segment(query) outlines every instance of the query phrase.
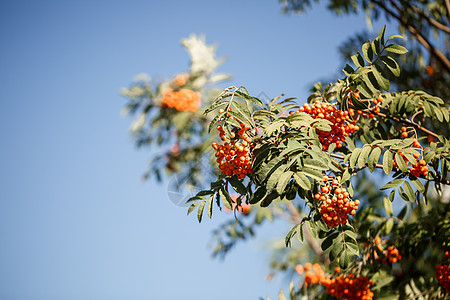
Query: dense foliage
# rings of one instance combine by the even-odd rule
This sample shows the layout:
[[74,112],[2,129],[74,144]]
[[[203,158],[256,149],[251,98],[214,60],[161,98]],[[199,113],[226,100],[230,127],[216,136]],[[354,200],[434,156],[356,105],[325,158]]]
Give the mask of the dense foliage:
[[279,299],[373,299],[440,299],[449,296],[448,252],[450,248],[450,212],[449,189],[450,143],[446,135],[449,129],[449,107],[441,98],[417,89],[391,92],[391,78],[402,76],[398,58],[409,51],[397,42],[402,36],[385,37],[384,27],[376,38],[363,44],[360,51],[351,56],[352,65],[347,64],[343,70],[343,78],[327,85],[316,84],[306,104],[299,105],[293,98],[277,97],[266,103],[253,96],[243,87],[232,86],[220,92],[212,86],[228,76],[213,73],[219,62],[214,55],[214,48],[206,45],[202,39],[194,36],[183,41],[191,56],[191,70],[166,81],[154,82],[143,76],[122,93],[130,99],[126,110],[140,114],[131,128],[139,145],[169,145],[156,156],[147,174],[161,177],[161,169],[186,176],[186,180],[193,184],[210,180],[202,176],[207,168],[216,176],[208,187],[189,199],[188,214],[195,212],[199,222],[206,215],[211,218],[216,209],[235,210],[235,217],[214,232],[217,241],[213,255],[224,255],[239,241],[254,235],[259,224],[281,217],[292,223],[292,229],[286,235],[283,248],[273,249],[273,272],[290,273],[297,284],[290,283],[289,296],[280,291]]

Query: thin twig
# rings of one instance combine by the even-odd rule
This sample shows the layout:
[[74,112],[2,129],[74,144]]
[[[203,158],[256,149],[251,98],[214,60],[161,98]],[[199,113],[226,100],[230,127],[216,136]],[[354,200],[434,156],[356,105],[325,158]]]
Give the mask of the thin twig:
[[450,0],[445,0],[445,2],[447,13],[447,17],[449,20],[450,22]]
[[406,5],[410,7],[413,11],[421,16],[426,19],[429,23],[431,25],[437,28],[446,32],[446,33],[450,33],[450,27],[449,27],[426,15],[423,11],[416,7],[412,5],[407,1],[405,1]]
[[[431,179],[431,181],[435,181],[446,185],[450,185],[450,180],[448,180],[441,178],[433,178],[435,179]],[[354,169],[352,171],[352,175],[356,175],[355,174],[368,166],[366,163],[363,167]],[[336,154],[335,153],[332,153],[329,155],[335,158],[342,159],[346,158],[342,155]],[[383,165],[381,164],[376,164],[375,167],[379,169],[383,169]],[[425,177],[421,176],[419,176],[419,178],[428,180],[430,180]],[[398,171],[397,168],[393,168],[393,171]]]
[[[313,250],[321,259],[328,266],[331,262],[328,257],[324,254],[321,248],[317,242],[312,236],[307,229],[305,225],[304,223],[303,226],[304,237],[310,245]],[[289,200],[286,205],[288,209],[291,214],[294,221],[295,222],[299,224],[303,224],[302,223],[302,218],[298,212],[296,207]]]
[[392,116],[389,116],[385,114],[380,112],[379,113],[371,112],[381,117],[391,119],[397,122],[401,122],[404,123],[411,125],[424,132],[436,138],[440,137],[435,133],[420,125],[408,119],[405,119]]
[[[412,25],[407,22],[398,15],[388,8],[385,4],[381,2],[376,0],[371,1],[376,4],[382,8],[385,12],[393,17],[399,21],[403,26],[407,28],[410,33],[414,35],[421,44],[440,62],[445,70],[450,74],[450,60],[441,52],[434,47],[427,39],[427,38],[422,35],[419,30]],[[401,13],[401,9],[391,0],[392,5],[394,5]]]

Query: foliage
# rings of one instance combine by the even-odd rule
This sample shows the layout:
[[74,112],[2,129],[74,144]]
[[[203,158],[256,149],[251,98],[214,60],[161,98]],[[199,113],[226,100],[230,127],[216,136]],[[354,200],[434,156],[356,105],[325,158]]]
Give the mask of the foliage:
[[[351,56],[352,65],[347,64],[343,70],[344,77],[324,87],[319,83],[315,85],[307,103],[300,106],[293,98],[277,97],[266,103],[251,95],[244,87],[232,86],[210,98],[206,94],[215,94],[208,83],[217,81],[213,72],[217,64],[212,51],[206,51],[208,58],[201,68],[194,68],[196,51],[188,45],[193,60],[190,73],[155,85],[139,82],[123,92],[130,100],[127,107],[132,112],[141,112],[132,129],[140,145],[152,143],[176,145],[156,159],[171,172],[187,172],[191,175],[201,174],[202,168],[213,167],[218,177],[205,189],[189,199],[188,214],[195,213],[200,223],[206,214],[210,219],[217,208],[234,210],[236,217],[219,228],[215,233],[217,240],[214,255],[223,256],[238,242],[254,235],[261,222],[282,218],[292,223],[292,229],[286,233],[283,249],[274,250],[273,271],[297,274],[294,280],[304,279],[299,288],[291,282],[289,290],[289,299],[328,299],[332,296],[347,299],[382,299],[441,298],[450,295],[436,278],[434,265],[444,261],[444,254],[450,247],[450,202],[445,199],[449,184],[450,142],[444,134],[449,126],[449,107],[442,99],[420,90],[391,92],[390,78],[402,75],[397,56],[407,54],[408,50],[396,42],[401,36],[386,37],[384,27],[376,38],[363,44],[360,51]],[[171,108],[163,100],[166,94],[183,89],[202,93],[203,108],[196,110],[190,104],[186,110],[176,108],[186,98],[180,97]],[[193,36],[200,49],[212,49]],[[380,181],[366,181],[367,177],[389,181],[379,188]],[[154,165],[151,172],[159,173],[160,168]],[[282,290],[278,298],[288,299]],[[427,125],[440,124],[431,131]],[[203,180],[200,176],[194,177],[193,181]]]
[[[345,0],[337,1],[325,1],[329,10],[338,15],[347,15],[355,13],[364,13],[370,28],[373,22],[383,18],[392,23],[396,23],[400,32],[407,38],[404,42],[410,52],[407,56],[397,57],[403,73],[398,77],[393,76],[389,78],[398,90],[405,90],[412,86],[416,89],[424,90],[443,99],[446,103],[450,103],[450,77],[449,42],[448,38],[450,33],[450,2],[443,0],[434,1],[426,0],[415,0],[411,1],[397,0]],[[370,38],[370,33],[364,30],[358,34],[349,38],[340,48],[341,55],[346,61],[361,44]],[[312,1],[306,0],[280,0],[284,13],[305,13],[312,5]]]

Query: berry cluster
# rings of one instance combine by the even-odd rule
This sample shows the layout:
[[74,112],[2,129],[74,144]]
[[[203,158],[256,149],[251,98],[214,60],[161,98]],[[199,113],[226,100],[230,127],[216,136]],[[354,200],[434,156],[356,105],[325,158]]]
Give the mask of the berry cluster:
[[[446,265],[437,264],[436,267],[435,275],[440,284],[444,287],[444,289],[450,292],[450,268],[448,264]],[[445,254],[446,260],[450,259],[450,255],[448,251],[446,251]]]
[[337,109],[335,104],[316,102],[314,104],[310,105],[306,103],[297,111],[301,112],[305,112],[313,118],[325,119],[330,121],[332,123],[331,127],[331,131],[327,131],[317,130],[322,147],[324,150],[328,150],[328,148],[332,143],[336,143],[336,147],[338,148],[342,147],[342,142],[345,141],[345,137],[348,136],[355,131],[359,131],[359,127],[354,124],[356,124],[356,120],[349,122],[349,112]]
[[417,177],[424,176],[428,175],[428,169],[427,164],[425,160],[421,159],[415,164],[411,166],[410,171],[410,172],[412,175]]
[[[357,113],[363,117],[373,118],[376,116],[373,114],[377,114],[380,113],[381,109],[380,105],[383,101],[383,99],[381,95],[380,95],[378,99],[374,99],[371,101],[367,101],[369,107],[365,110],[369,112],[364,112],[360,110],[357,110]],[[355,98],[359,100],[360,96],[359,92],[354,92],[353,94]],[[350,115],[353,116],[355,115],[355,111],[352,107],[349,110]],[[350,94],[348,104],[353,105],[351,98]],[[372,104],[374,105],[372,107],[371,103]]]
[[358,300],[371,300],[375,294],[369,288],[375,284],[363,276],[359,277],[355,277],[352,273],[347,276],[339,276],[334,279],[326,278],[321,281],[321,284],[326,288],[326,292],[331,295],[339,299]]
[[[414,177],[419,177],[428,175],[428,167],[426,162],[424,159],[420,159],[416,164],[412,165],[411,166],[410,171],[411,175],[416,176]],[[419,148],[419,149],[423,154],[423,148],[420,143],[415,137],[413,140],[413,144],[415,148]],[[402,129],[402,134],[403,138],[408,136],[407,128],[402,126],[401,131]],[[408,165],[410,165],[410,163],[402,152],[399,152],[400,155],[406,163]],[[397,167],[398,165],[396,161],[394,159],[393,163],[393,167]],[[414,158],[418,159],[421,155],[416,154],[413,154]]]
[[[248,174],[252,174],[251,147],[252,140],[246,132],[249,129],[242,123],[240,123],[241,128],[236,135],[233,131],[230,137],[230,141],[220,145],[216,143],[212,144],[213,149],[216,150],[216,156],[220,171],[224,174],[230,176],[234,174],[240,179],[244,178]],[[217,125],[217,130],[219,131],[221,140],[225,142],[227,138],[221,125]]]
[[306,287],[308,287],[313,284],[317,284],[323,282],[321,281],[325,278],[325,274],[323,270],[319,264],[315,263],[314,265],[308,262],[303,266],[298,264],[295,268],[297,272],[297,273],[301,274],[305,271],[305,279],[304,283]]
[[390,263],[395,263],[402,259],[402,257],[400,254],[398,249],[394,246],[389,246],[386,251],[386,255],[389,262]]
[[[373,250],[374,258],[379,261],[380,260],[384,263],[388,262],[392,264],[393,263],[397,263],[400,259],[401,261],[402,257],[399,252],[399,250],[394,246],[389,246],[385,251],[381,245],[381,241],[380,237],[376,237],[375,240],[375,245],[380,252],[383,253],[386,258],[380,258],[376,250]],[[368,253],[367,255],[368,259],[370,257],[370,253]],[[367,247],[370,245],[365,243],[364,245]]]
[[172,108],[174,108],[179,111],[189,111],[194,112],[201,107],[201,96],[199,92],[188,89],[184,89],[174,90],[172,88],[168,88],[163,92],[163,97],[161,101],[161,106],[166,106]]
[[325,184],[321,189],[319,193],[316,193],[314,197],[322,203],[319,211],[323,219],[327,224],[328,226],[333,227],[346,224],[349,214],[354,215],[360,202],[359,200],[352,201],[349,197],[348,191],[344,188],[340,186],[339,181],[335,178],[330,176],[324,175],[323,180]]
[[[393,264],[397,262],[402,259],[402,255],[401,257],[399,250],[394,246],[389,246],[385,251],[381,245],[381,239],[377,236],[375,239],[375,245],[378,249],[379,251],[383,253],[386,258],[383,258],[383,259],[379,257],[377,251],[374,250],[373,253],[375,260],[380,260],[384,263],[390,262],[389,263]],[[367,257],[370,257],[370,253],[367,253]],[[369,246],[368,244],[364,244],[365,246]]]

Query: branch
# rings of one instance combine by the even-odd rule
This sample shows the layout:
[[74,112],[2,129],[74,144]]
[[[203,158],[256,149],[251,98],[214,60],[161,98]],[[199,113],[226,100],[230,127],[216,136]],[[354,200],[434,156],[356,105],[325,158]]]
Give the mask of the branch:
[[445,4],[447,12],[447,16],[450,22],[450,0],[445,0]]
[[[433,181],[438,182],[446,185],[450,185],[450,180],[447,180],[443,178],[435,178],[430,181]],[[356,168],[352,170],[352,175],[354,175],[358,172],[367,167],[367,164],[360,168]],[[335,153],[331,153],[330,156],[336,158],[344,160],[342,159],[346,158],[342,155],[337,154]],[[383,169],[383,165],[381,164],[376,164],[375,167],[381,169]],[[428,180],[426,177],[420,176],[419,178],[423,179]],[[393,168],[393,171],[398,171],[398,169],[397,168]]]
[[[318,244],[317,241],[311,236],[304,223],[303,225],[303,229],[305,238],[310,245],[313,250],[321,259],[328,266],[331,262],[327,256],[325,256],[321,248]],[[286,203],[286,205],[295,223],[302,224],[302,220],[302,218],[298,212],[296,207],[290,201]]]
[[[419,30],[412,25],[407,22],[398,15],[391,10],[383,3],[377,0],[372,0],[372,2],[376,4],[382,8],[385,12],[393,17],[399,21],[403,26],[407,28],[410,33],[414,35],[421,44],[439,61],[447,72],[450,73],[450,62],[444,54],[438,50],[421,34]],[[391,2],[401,13],[401,9],[391,0]]]
[[440,136],[435,133],[420,125],[408,119],[405,119],[392,116],[389,116],[383,113],[378,113],[370,112],[382,117],[394,120],[394,121],[404,123],[411,125],[424,132],[436,138],[437,138]]
[[446,26],[446,25],[441,23],[436,20],[431,18],[424,13],[423,11],[416,7],[412,5],[407,1],[405,1],[406,5],[410,7],[413,11],[421,16],[427,20],[429,24],[437,28],[446,32],[446,33],[450,33],[450,27]]
[[[374,109],[368,108],[369,109],[360,110],[367,113],[371,113],[378,116],[396,121],[397,122],[404,123],[410,125],[411,125],[424,132],[438,139],[439,135],[416,123],[412,121],[412,120],[416,115],[420,113],[421,111],[418,112],[411,117],[411,120],[400,118],[393,116],[389,116],[383,113],[379,112],[377,113],[372,110]],[[357,108],[351,105],[350,107],[356,110],[358,110]]]

